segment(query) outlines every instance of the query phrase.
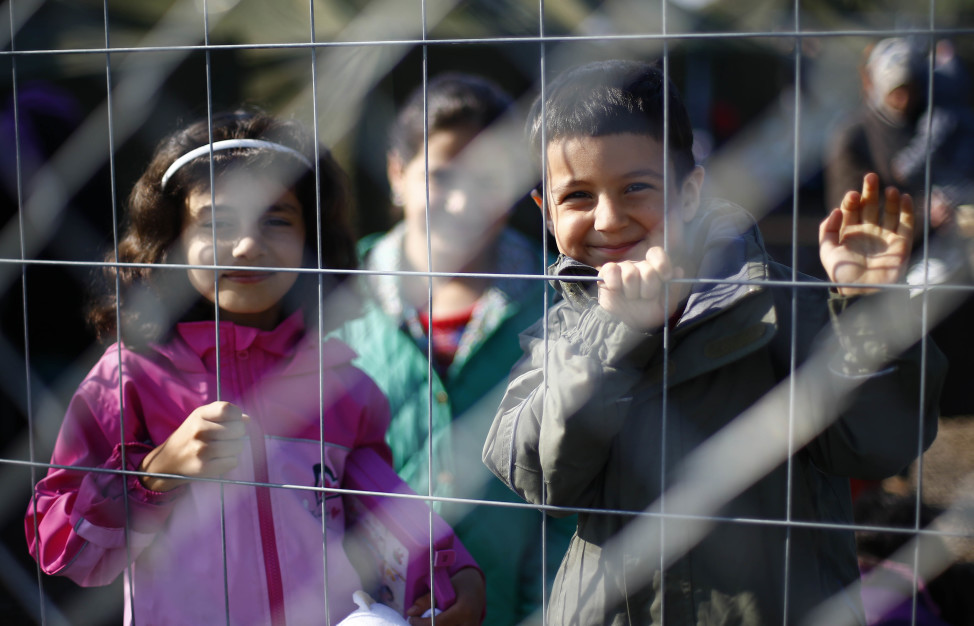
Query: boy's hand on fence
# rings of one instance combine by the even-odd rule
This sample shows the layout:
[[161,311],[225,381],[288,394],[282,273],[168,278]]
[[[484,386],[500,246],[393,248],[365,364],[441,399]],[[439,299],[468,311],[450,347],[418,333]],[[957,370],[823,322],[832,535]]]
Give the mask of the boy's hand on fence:
[[[243,439],[246,434],[249,417],[236,405],[221,401],[201,406],[194,410],[168,438],[145,457],[140,466],[140,471],[196,477],[215,478],[237,467],[238,457],[243,447]],[[146,488],[156,491],[168,491],[182,484],[185,480],[152,476],[140,478]]]
[[912,199],[908,194],[902,194],[894,187],[887,188],[884,195],[880,193],[878,175],[869,172],[864,178],[862,192],[847,191],[840,208],[834,209],[820,225],[819,234],[821,262],[831,281],[841,283],[857,283],[862,285],[839,287],[841,295],[856,295],[878,291],[872,285],[897,283],[905,273],[912,245],[914,225],[914,207]]
[[[481,624],[484,613],[486,598],[484,579],[478,570],[469,566],[459,571],[450,578],[456,594],[456,600],[448,609],[436,615],[436,626],[476,626]],[[428,594],[417,599],[413,606],[407,610],[408,621],[413,626],[430,626],[434,623],[431,617],[419,617],[431,608],[431,595]]]
[[[653,246],[647,251],[645,259],[637,262],[605,263],[599,271],[599,304],[607,311],[613,314],[629,326],[638,330],[648,330],[662,326],[676,310],[686,290],[686,286],[680,283],[666,283],[670,280],[683,278],[683,269],[674,266],[662,246]],[[669,297],[665,288],[667,284]]]

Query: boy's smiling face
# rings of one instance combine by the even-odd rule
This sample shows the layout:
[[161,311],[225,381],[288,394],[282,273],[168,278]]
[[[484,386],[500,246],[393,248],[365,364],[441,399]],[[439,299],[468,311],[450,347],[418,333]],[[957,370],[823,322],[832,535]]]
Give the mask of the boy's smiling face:
[[[560,252],[597,269],[610,262],[642,261],[650,247],[664,246],[664,150],[661,142],[648,135],[626,133],[592,137],[587,136],[560,138],[549,143],[547,149],[547,210],[550,230],[555,237]],[[683,225],[695,216],[704,175],[702,167],[695,167],[683,181],[679,183],[671,161],[667,174],[670,184],[668,201],[671,211],[667,226],[667,249],[671,257],[679,259],[683,256]],[[535,201],[540,204],[541,198],[534,193]]]

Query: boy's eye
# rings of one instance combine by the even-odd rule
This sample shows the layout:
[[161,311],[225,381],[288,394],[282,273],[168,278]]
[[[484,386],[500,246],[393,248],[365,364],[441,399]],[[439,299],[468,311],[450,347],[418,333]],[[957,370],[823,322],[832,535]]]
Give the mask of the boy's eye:
[[445,170],[434,170],[436,171],[431,171],[429,176],[430,184],[440,187],[448,187],[454,185],[458,181],[458,177],[454,172]]
[[650,190],[654,189],[655,187],[648,183],[639,182],[630,184],[626,188],[626,192],[629,193]]

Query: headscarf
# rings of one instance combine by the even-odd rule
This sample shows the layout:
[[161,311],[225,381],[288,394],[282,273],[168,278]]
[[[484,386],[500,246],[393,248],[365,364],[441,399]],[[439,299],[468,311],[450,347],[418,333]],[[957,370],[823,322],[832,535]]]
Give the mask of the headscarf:
[[885,119],[891,123],[899,125],[907,121],[904,113],[891,108],[886,102],[886,96],[898,87],[921,83],[925,73],[922,50],[911,40],[904,38],[887,38],[876,43],[869,56],[865,68],[871,82],[870,104]]

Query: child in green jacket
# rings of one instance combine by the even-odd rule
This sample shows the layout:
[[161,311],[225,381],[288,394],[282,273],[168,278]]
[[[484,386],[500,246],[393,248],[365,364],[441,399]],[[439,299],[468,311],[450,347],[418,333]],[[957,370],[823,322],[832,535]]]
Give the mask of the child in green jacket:
[[500,129],[509,121],[512,99],[493,82],[470,74],[448,73],[431,78],[425,92],[428,121],[424,118],[424,92],[417,88],[395,119],[387,155],[389,181],[404,218],[387,233],[366,238],[360,245],[363,269],[370,270],[360,285],[367,294],[364,317],[344,327],[340,336],[360,354],[355,363],[376,381],[390,400],[391,420],[387,438],[397,471],[418,493],[457,499],[433,503],[484,570],[487,587],[487,625],[508,626],[529,622],[538,610],[574,527],[574,521],[549,518],[518,501],[516,496],[482,466],[479,453],[513,365],[521,354],[517,335],[543,312],[545,282],[518,276],[542,274],[546,263],[540,246],[508,225],[509,211],[518,198],[519,164]]

